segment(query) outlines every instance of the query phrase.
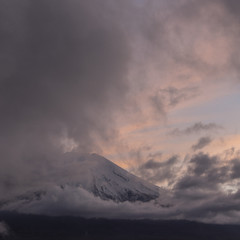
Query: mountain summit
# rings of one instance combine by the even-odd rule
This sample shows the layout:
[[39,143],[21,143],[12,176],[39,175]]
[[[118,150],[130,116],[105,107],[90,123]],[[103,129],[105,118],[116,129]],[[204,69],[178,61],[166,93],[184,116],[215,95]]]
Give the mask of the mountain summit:
[[44,186],[35,188],[30,191],[26,191],[12,198],[0,202],[0,210],[7,210],[22,211],[24,208],[28,210],[34,206],[41,212],[41,208],[50,202],[51,209],[54,209],[61,202],[62,206],[77,204],[84,202],[88,202],[92,199],[98,199],[102,201],[111,201],[116,203],[129,201],[130,202],[137,202],[135,201],[146,202],[155,199],[159,197],[160,188],[130,173],[103,157],[96,154],[89,154],[78,156],[74,154],[66,154],[60,168],[54,173],[50,183],[49,183]]
[[159,188],[156,186],[145,181],[123,169],[112,162],[103,157],[96,154],[81,156],[78,160],[80,164],[81,168],[81,173],[79,177],[73,182],[61,185],[64,187],[69,184],[73,186],[81,187],[97,196],[104,200],[108,200],[110,199],[117,202],[130,201],[130,202],[137,201],[141,201],[145,202],[157,198],[159,195]]

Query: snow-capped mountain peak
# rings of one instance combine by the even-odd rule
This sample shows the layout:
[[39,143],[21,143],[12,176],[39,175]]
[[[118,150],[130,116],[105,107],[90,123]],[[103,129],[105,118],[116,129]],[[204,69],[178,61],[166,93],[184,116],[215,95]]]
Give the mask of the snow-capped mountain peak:
[[62,168],[57,170],[55,182],[48,183],[48,187],[35,188],[36,189],[19,194],[13,198],[0,201],[0,210],[15,210],[20,211],[23,209],[29,209],[29,207],[34,205],[41,209],[41,203],[44,203],[50,199],[51,204],[51,208],[55,208],[54,204],[65,199],[68,203],[72,196],[77,196],[77,200],[73,199],[75,204],[82,200],[81,196],[83,196],[85,202],[88,197],[93,198],[97,198],[103,201],[107,200],[115,202],[133,202],[137,201],[146,202],[158,198],[161,190],[160,188],[141,179],[125,170],[103,157],[96,154],[89,154],[78,156],[73,154],[65,155],[65,158]]
[[[81,170],[79,173],[79,177],[74,181],[70,183],[66,183],[72,185],[80,186],[86,190],[101,198],[105,200],[109,200],[110,199],[118,202],[127,201],[148,201],[157,198],[159,195],[159,188],[139,178],[118,166],[112,162],[103,157],[96,154],[81,156],[78,160],[81,166]],[[66,185],[66,184],[63,184],[63,188]]]

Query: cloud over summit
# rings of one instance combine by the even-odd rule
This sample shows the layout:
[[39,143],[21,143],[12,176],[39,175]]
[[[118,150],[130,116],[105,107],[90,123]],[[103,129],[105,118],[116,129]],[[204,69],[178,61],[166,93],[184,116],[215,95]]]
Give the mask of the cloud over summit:
[[39,174],[52,167],[51,159],[57,159],[64,148],[70,148],[74,147],[82,151],[91,151],[98,148],[98,141],[106,141],[110,134],[112,138],[113,123],[112,114],[116,109],[121,109],[128,86],[127,76],[130,51],[128,40],[120,23],[113,13],[116,9],[117,5],[102,3],[95,1],[88,2],[76,1],[57,1],[53,0],[27,1],[4,1],[0,3],[0,14],[2,19],[0,25],[0,48],[3,54],[0,60],[4,67],[1,72],[0,89],[1,111],[0,129],[1,133],[0,140],[0,149],[2,162],[1,171],[1,184],[0,189],[4,188],[4,183],[12,182],[15,177],[24,182],[25,176],[36,168],[40,169]]

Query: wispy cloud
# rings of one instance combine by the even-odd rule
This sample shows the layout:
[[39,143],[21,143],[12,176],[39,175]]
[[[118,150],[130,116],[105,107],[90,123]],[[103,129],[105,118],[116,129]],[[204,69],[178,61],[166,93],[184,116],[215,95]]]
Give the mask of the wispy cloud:
[[170,109],[195,97],[199,95],[199,91],[198,87],[188,87],[184,88],[168,87],[169,88],[160,89],[152,96],[150,98],[153,107],[160,116],[164,116]]
[[192,148],[194,151],[199,150],[209,145],[212,141],[213,140],[209,137],[203,137],[199,139],[197,143],[192,146]]
[[170,135],[179,136],[183,135],[187,135],[209,131],[215,131],[223,129],[223,127],[215,123],[209,123],[205,124],[201,122],[197,122],[191,126],[184,129],[175,128],[170,132],[169,133]]

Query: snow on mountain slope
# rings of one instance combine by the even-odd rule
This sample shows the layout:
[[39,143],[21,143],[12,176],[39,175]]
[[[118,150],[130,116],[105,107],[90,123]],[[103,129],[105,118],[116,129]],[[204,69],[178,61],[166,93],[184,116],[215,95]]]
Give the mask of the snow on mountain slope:
[[[25,192],[9,200],[0,201],[0,210],[17,209],[26,208],[32,204],[37,202],[39,204],[45,201],[45,199],[50,197],[54,202],[58,202],[58,196],[61,196],[61,198],[70,199],[77,191],[82,193],[83,190],[94,196],[104,200],[111,200],[115,202],[127,202],[125,201],[133,202],[137,201],[146,202],[158,198],[161,190],[160,188],[141,179],[123,169],[107,159],[96,154],[88,154],[80,156],[80,157],[73,154],[68,154],[66,157],[60,171],[58,168],[58,177],[56,177],[55,182],[50,184],[50,187],[33,190]],[[81,199],[76,200],[81,202]]]
[[[159,188],[137,177],[123,169],[107,159],[96,154],[81,156],[78,160],[81,166],[81,173],[78,178],[74,181],[67,184],[68,185],[76,186],[80,186],[86,190],[101,198],[102,199],[106,200],[110,199],[118,202],[129,201],[148,201],[157,198],[159,195]],[[63,189],[64,188],[65,184],[62,184]]]

